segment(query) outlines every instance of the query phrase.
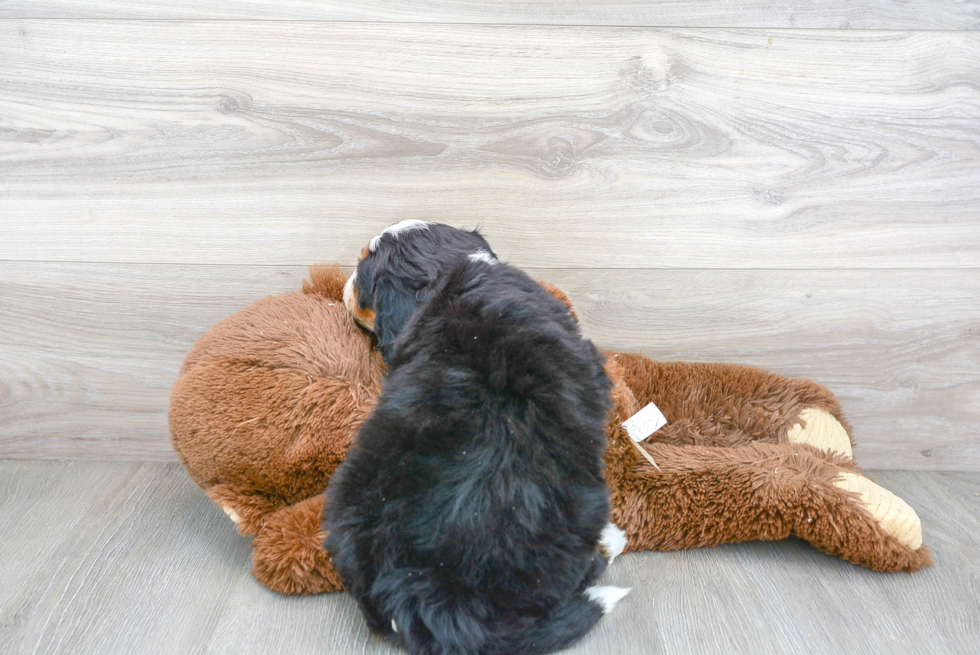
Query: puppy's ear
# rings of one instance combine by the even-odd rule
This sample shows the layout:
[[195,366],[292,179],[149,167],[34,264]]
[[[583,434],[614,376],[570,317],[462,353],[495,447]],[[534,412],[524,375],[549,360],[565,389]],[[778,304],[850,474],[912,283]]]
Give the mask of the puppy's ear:
[[416,293],[410,290],[392,289],[385,289],[376,295],[374,305],[377,309],[375,318],[374,329],[377,339],[377,344],[386,363],[390,361],[394,348],[394,344],[418,305]]

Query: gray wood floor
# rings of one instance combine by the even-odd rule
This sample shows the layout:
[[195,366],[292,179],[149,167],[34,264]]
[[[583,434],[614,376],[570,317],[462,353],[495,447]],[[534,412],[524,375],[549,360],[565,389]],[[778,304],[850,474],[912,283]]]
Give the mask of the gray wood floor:
[[[369,634],[353,602],[344,594],[296,598],[271,593],[250,577],[249,545],[177,464],[0,461],[0,653],[125,653],[397,653]],[[976,653],[980,636],[980,473],[878,472],[875,479],[909,501],[923,518],[925,540],[934,548],[936,567],[913,574],[877,574],[824,555],[800,541],[757,542],[673,553],[641,553],[621,557],[606,575],[608,583],[634,587],[632,593],[585,640],[568,652],[587,654],[724,653]]]

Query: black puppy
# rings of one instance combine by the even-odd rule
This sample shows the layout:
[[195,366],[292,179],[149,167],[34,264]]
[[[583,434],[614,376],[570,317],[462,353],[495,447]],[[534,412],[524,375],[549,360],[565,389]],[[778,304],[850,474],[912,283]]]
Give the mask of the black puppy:
[[346,289],[345,300],[356,320],[375,331],[390,368],[377,407],[363,425],[350,452],[331,480],[325,512],[326,546],[349,591],[357,598],[371,628],[418,654],[518,655],[556,651],[581,638],[629,590],[592,586],[607,564],[626,545],[623,533],[608,523],[609,505],[602,464],[610,383],[603,370],[603,359],[591,342],[581,337],[568,309],[520,270],[498,262],[487,242],[476,233],[418,221],[398,224],[371,241]]

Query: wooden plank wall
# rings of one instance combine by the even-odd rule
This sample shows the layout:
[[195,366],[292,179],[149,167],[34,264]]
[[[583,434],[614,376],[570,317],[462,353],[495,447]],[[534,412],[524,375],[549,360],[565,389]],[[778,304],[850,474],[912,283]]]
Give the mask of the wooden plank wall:
[[384,226],[406,217],[481,227],[498,254],[569,290],[589,333],[601,346],[669,359],[740,362],[817,380],[837,392],[857,429],[857,458],[867,468],[980,470],[980,8],[963,2],[745,3],[705,2],[243,2],[8,1],[0,3],[0,457],[171,460],[165,420],[168,392],[186,349],[214,322],[264,295],[298,287],[308,263],[354,260],[361,246]]
[[483,0],[302,0],[90,0],[6,0],[0,4],[0,18],[86,18],[184,20],[205,19],[359,21],[434,23],[585,25],[699,27],[861,29],[976,30],[980,25],[980,7],[972,0],[863,0],[814,2],[810,0],[706,0],[496,0],[490,3]]

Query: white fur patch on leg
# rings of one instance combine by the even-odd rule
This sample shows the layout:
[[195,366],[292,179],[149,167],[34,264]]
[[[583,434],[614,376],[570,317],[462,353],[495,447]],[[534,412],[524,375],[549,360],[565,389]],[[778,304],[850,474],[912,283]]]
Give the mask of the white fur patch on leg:
[[406,219],[389,226],[383,230],[381,234],[371,239],[368,247],[370,252],[375,252],[382,236],[386,234],[397,236],[399,233],[415,229],[427,229],[432,222],[415,219]]
[[604,614],[610,613],[621,599],[631,592],[631,588],[623,588],[612,586],[595,586],[587,589],[584,594],[588,600],[600,606]]
[[607,564],[611,565],[615,558],[623,552],[628,542],[625,532],[612,523],[607,523],[601,534],[599,544],[600,552],[604,555],[607,560]]

